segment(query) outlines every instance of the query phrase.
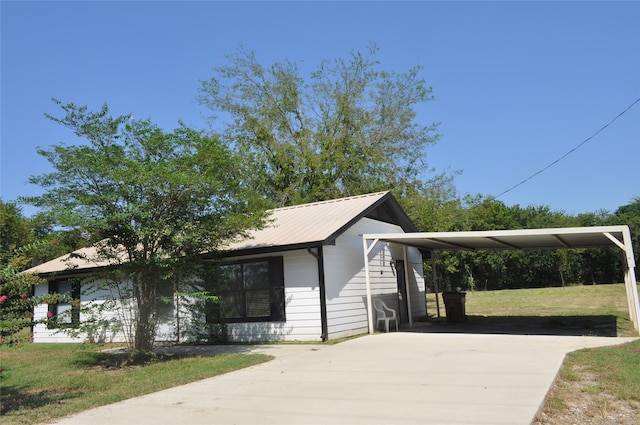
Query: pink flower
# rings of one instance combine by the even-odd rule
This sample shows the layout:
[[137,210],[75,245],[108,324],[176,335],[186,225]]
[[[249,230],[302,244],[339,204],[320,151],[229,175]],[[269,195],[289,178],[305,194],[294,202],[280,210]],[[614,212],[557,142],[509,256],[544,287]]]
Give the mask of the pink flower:
[[28,296],[27,294],[23,294],[21,297],[21,299],[24,300],[22,301],[27,300]]
[[47,317],[49,318],[53,317],[53,313],[50,311],[47,312]]
[[3,303],[5,303],[7,301],[8,297],[5,295],[4,295],[0,297],[0,304]]

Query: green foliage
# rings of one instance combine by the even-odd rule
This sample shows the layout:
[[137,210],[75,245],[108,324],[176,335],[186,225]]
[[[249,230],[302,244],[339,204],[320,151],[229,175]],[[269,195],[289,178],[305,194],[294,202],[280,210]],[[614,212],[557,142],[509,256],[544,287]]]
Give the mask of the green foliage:
[[[45,303],[64,301],[65,297],[55,294],[37,297],[33,296],[33,287],[44,281],[36,275],[29,273],[23,273],[24,264],[28,262],[27,255],[30,246],[26,246],[13,251],[0,268],[0,345],[14,345],[27,341],[30,335],[22,331],[32,326],[36,323],[33,319],[32,309],[37,305]],[[38,246],[35,244],[30,247]]]
[[[619,207],[615,212],[613,216],[608,219],[608,224],[614,225],[619,224],[628,225],[630,229],[633,249],[635,256],[636,265],[640,265],[640,197],[635,197],[629,204]],[[636,267],[636,277],[640,282],[640,267]]]
[[29,339],[29,333],[22,331],[37,323],[33,320],[32,309],[37,305],[47,302],[55,302],[64,298],[57,295],[53,295],[38,297],[33,297],[33,287],[43,281],[33,274],[23,273],[27,268],[44,262],[75,249],[78,245],[79,238],[74,238],[70,232],[54,231],[49,227],[47,231],[38,218],[31,219],[23,217],[22,210],[14,203],[5,203],[0,198],[0,301],[0,344],[14,344],[21,343]]
[[[192,317],[205,317],[205,320],[201,320],[190,324],[186,330],[186,335],[193,341],[211,344],[227,342],[227,328],[220,307],[220,297],[212,294],[209,290],[195,290],[190,292],[180,293],[177,295],[182,301],[181,307]],[[208,282],[213,282],[216,280],[208,280]]]
[[134,350],[143,352],[151,350],[155,337],[158,288],[183,276],[197,274],[202,267],[202,253],[207,252],[213,254],[224,244],[244,236],[249,229],[263,226],[264,208],[261,199],[246,185],[245,178],[250,175],[240,157],[236,156],[219,140],[182,125],[168,134],[147,120],[138,120],[129,115],[112,117],[106,104],[97,112],[89,111],[87,107],[56,102],[64,113],[62,117],[47,115],[51,120],[70,129],[85,142],[75,145],[57,144],[37,151],[50,162],[54,172],[31,177],[30,182],[46,189],[44,195],[22,198],[27,202],[43,209],[43,216],[57,225],[87,235],[97,242],[97,257],[88,260],[108,261],[119,266],[117,279],[130,282],[136,309]]
[[8,255],[16,248],[31,242],[31,235],[29,221],[23,217],[21,209],[15,203],[9,202],[4,202],[0,197],[0,260],[5,260]]
[[[24,217],[20,207],[13,202],[4,202],[0,198],[0,261],[6,262],[10,260],[14,262],[20,257],[20,267],[23,269],[37,265],[70,252],[82,246],[85,241],[80,236],[79,232],[56,230],[50,220],[40,214],[30,218]],[[20,255],[16,257],[14,251],[23,247],[29,247],[21,251]]]
[[392,190],[393,194],[419,230],[427,232],[448,231],[455,228],[461,214],[461,201],[455,197],[456,191],[453,180],[454,176],[441,174],[425,182],[416,180],[410,184]]
[[20,274],[25,268],[29,261],[27,255],[32,237],[29,220],[24,217],[20,208],[14,203],[10,202],[6,203],[0,199],[0,345],[21,343],[27,340],[29,336],[22,330],[32,325],[32,318],[31,309],[36,303],[32,296],[33,286],[40,281],[36,276]]
[[[267,67],[260,64],[253,53],[240,48],[235,54],[227,56],[229,64],[214,69],[214,76],[202,84],[199,100],[218,115],[222,114],[232,117],[225,133],[252,166],[251,185],[260,193],[264,193],[275,205],[282,206],[391,189],[395,189],[400,193],[413,186],[428,168],[424,162],[426,151],[438,138],[435,124],[425,126],[417,123],[414,107],[432,99],[431,89],[420,75],[420,66],[401,73],[383,71],[375,57],[378,48],[371,46],[366,53],[352,52],[348,57],[322,61],[306,80],[302,75],[299,65],[293,62],[277,63]],[[430,184],[440,183],[436,176]]]

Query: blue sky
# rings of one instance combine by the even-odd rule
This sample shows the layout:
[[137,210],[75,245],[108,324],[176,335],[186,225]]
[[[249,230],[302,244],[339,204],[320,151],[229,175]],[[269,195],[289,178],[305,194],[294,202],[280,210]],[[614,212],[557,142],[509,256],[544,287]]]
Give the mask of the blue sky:
[[[195,101],[200,81],[212,77],[212,68],[225,63],[224,55],[233,52],[240,44],[254,52],[263,65],[286,60],[298,62],[309,72],[323,59],[344,57],[352,50],[364,50],[373,42],[381,49],[377,57],[385,69],[402,72],[417,64],[423,67],[422,74],[432,88],[436,100],[418,107],[418,123],[439,122],[440,141],[428,152],[427,163],[438,171],[462,171],[455,181],[459,194],[498,195],[567,153],[640,98],[640,2],[151,2],[1,2],[1,105],[0,195],[6,202],[22,195],[39,193],[39,188],[26,183],[29,176],[49,171],[48,163],[36,153],[36,148],[60,142],[77,143],[72,133],[45,118],[44,113],[59,114],[51,98],[98,108],[106,101],[114,114],[132,113],[138,118],[148,118],[170,131],[180,121],[204,129],[209,111]],[[606,129],[548,170],[498,198],[508,205],[542,205],[571,214],[604,210],[611,212],[640,195],[640,102]]]

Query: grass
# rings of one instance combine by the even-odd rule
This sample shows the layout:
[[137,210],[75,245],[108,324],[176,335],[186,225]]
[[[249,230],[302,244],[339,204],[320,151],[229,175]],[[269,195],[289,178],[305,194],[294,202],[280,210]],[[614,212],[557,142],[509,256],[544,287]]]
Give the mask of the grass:
[[238,354],[192,357],[169,356],[160,357],[144,365],[124,366],[123,357],[103,352],[105,346],[82,344],[26,344],[17,348],[0,347],[1,365],[3,369],[0,385],[0,413],[3,425],[39,423],[84,410],[218,375],[267,361],[271,356]]
[[635,425],[639,423],[640,393],[640,339],[629,343],[617,346],[581,350],[568,354],[564,361],[559,374],[534,424],[539,425],[558,425],[568,423],[589,423],[627,425]]
[[599,393],[604,391],[620,399],[640,401],[640,343],[640,339],[620,346],[581,350],[567,354],[560,376],[566,380],[576,379],[576,369],[595,375],[594,384],[582,390]]
[[[532,326],[548,328],[575,328],[603,336],[607,331],[614,334],[610,336],[637,336],[629,317],[625,287],[623,283],[602,285],[587,285],[533,289],[518,289],[494,291],[480,291],[468,292],[466,296],[466,313],[472,321],[489,324],[509,323],[513,325]],[[434,294],[427,294],[427,308],[432,317],[437,315],[437,311]],[[440,315],[445,316],[445,307],[440,297]]]

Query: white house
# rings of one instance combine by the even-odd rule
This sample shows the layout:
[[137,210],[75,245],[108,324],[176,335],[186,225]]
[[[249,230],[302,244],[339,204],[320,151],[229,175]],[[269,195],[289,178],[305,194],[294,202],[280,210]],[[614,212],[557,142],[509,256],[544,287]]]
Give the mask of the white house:
[[[229,339],[235,341],[322,341],[366,333],[369,329],[369,313],[365,272],[368,268],[370,297],[381,299],[398,313],[401,323],[426,316],[425,290],[421,252],[415,248],[387,243],[377,244],[368,255],[366,268],[363,253],[363,234],[405,233],[417,230],[389,191],[371,194],[275,209],[271,211],[271,222],[266,228],[252,232],[247,240],[229,245],[225,253],[225,262],[234,276],[244,276],[239,280],[251,278],[251,285],[238,281],[235,290],[228,292],[225,314]],[[70,283],[72,278],[85,278],[83,285],[89,285],[95,271],[110,264],[90,261],[93,248],[86,248],[75,253],[80,255],[61,257],[28,270],[48,279],[47,284],[37,286],[34,294],[39,295],[49,292],[68,293],[83,303],[100,302],[114,296],[104,291],[86,291]],[[188,317],[182,308],[170,305],[161,312],[164,319],[159,334],[160,340],[181,341],[186,337],[185,327],[198,325],[196,318]],[[119,340],[123,335],[102,332],[91,336],[84,334],[71,336],[40,324],[33,329],[33,342],[80,342],[88,339]],[[70,305],[42,305],[35,308],[34,313],[36,319],[75,309]],[[108,310],[103,313],[109,318],[116,318],[116,311]],[[73,320],[83,320],[79,313],[68,316]]]

